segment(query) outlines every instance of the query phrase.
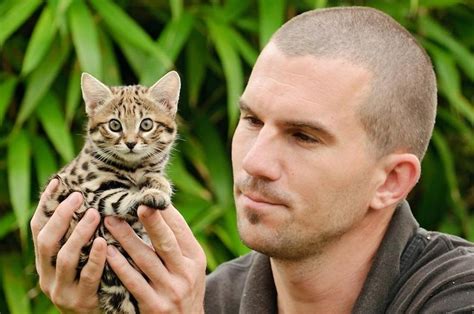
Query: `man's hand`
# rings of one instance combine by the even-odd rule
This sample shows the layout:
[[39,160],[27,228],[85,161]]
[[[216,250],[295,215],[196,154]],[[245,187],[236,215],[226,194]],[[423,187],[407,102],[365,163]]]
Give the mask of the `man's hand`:
[[107,247],[107,261],[122,282],[138,301],[141,313],[203,313],[203,304],[205,288],[205,279],[206,259],[204,253],[184,219],[174,207],[170,206],[165,210],[161,211],[142,206],[138,210],[138,215],[145,228],[152,243],[152,247],[148,245],[137,236],[128,224],[118,219],[111,217],[106,217],[106,225],[116,240],[120,242],[122,246],[145,275],[147,279],[131,266],[121,253],[112,246]]
[[[90,240],[100,220],[99,213],[93,209],[89,209],[85,215],[78,224],[65,244],[61,248],[59,243],[69,227],[74,211],[78,209],[82,203],[82,197],[80,193],[73,193],[59,205],[49,220],[45,216],[41,210],[46,200],[57,187],[59,183],[57,179],[53,179],[42,195],[39,203],[31,222],[32,235],[35,248],[36,266],[40,282],[40,286],[43,291],[62,312],[77,313],[87,313],[98,312],[98,299],[97,292],[105,262],[107,245],[104,239],[98,237],[94,240],[88,261],[80,273],[79,280],[76,280],[76,269],[82,247]],[[52,258],[57,255],[56,269],[51,263]]]

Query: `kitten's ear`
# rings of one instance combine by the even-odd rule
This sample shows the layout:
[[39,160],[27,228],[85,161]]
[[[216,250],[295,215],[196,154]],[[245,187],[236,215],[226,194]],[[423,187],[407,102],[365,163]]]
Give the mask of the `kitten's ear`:
[[175,71],[171,71],[164,75],[161,79],[148,89],[148,93],[152,100],[161,106],[165,110],[169,113],[174,117],[176,115],[180,89],[181,84],[179,74]]
[[91,75],[87,73],[82,73],[81,80],[81,86],[83,98],[85,102],[86,106],[86,112],[89,117],[92,114],[98,106],[102,105],[106,100],[112,96],[112,94],[110,90],[107,86]]

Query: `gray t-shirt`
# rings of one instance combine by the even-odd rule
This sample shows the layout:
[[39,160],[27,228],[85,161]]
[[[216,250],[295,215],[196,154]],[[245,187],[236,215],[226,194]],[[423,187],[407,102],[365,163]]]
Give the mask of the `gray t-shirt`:
[[[474,312],[474,244],[458,237],[436,232],[430,232],[420,228],[412,214],[408,204],[405,200],[396,209],[384,238],[379,248],[362,290],[353,308],[353,313],[469,313]],[[276,291],[268,257],[256,252],[252,252],[244,256],[223,264],[208,276],[206,284],[205,313],[237,313],[260,314],[277,312]]]

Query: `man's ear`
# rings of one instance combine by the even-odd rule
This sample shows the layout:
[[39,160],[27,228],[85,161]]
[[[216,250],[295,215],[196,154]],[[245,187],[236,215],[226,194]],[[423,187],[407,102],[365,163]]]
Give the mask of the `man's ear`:
[[407,153],[394,153],[384,157],[381,161],[381,165],[382,169],[380,179],[381,184],[378,187],[370,204],[370,207],[376,209],[382,209],[396,204],[400,201],[404,199],[417,183],[420,177],[421,170],[420,161],[415,155]]

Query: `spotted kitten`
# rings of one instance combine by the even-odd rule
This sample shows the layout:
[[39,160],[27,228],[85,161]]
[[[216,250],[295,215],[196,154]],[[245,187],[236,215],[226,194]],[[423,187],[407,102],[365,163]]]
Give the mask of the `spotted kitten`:
[[[86,142],[78,156],[55,176],[60,182],[59,187],[48,201],[43,209],[46,216],[51,216],[58,204],[74,191],[80,191],[85,199],[83,205],[75,214],[63,241],[67,240],[76,225],[89,207],[98,209],[102,218],[94,237],[82,250],[77,271],[77,277],[87,261],[93,239],[100,236],[113,245],[134,265],[133,261],[113,238],[104,226],[103,217],[111,215],[125,219],[142,239],[150,243],[142,225],[137,219],[137,207],[142,204],[159,209],[164,209],[169,205],[172,191],[169,181],[164,177],[164,171],[176,133],[177,126],[175,122],[180,86],[180,79],[177,73],[172,70],[149,88],[138,85],[132,86],[108,87],[87,73],[83,73],[81,83],[88,119]],[[137,302],[121,283],[111,269],[106,264],[98,293],[101,309],[106,313],[138,313]]]

